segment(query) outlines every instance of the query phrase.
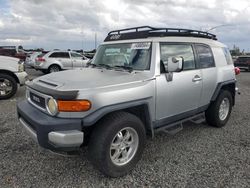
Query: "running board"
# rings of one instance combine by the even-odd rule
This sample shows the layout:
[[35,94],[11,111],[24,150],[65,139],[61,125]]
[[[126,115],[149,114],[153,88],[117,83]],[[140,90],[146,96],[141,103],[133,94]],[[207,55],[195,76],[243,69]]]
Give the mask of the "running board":
[[168,124],[165,126],[158,128],[155,129],[155,132],[159,132],[162,131],[168,134],[173,135],[179,132],[183,129],[183,123],[189,121],[193,122],[191,123],[199,124],[205,122],[205,113],[203,112],[204,113],[197,114],[191,117],[186,118],[176,122],[169,124]]

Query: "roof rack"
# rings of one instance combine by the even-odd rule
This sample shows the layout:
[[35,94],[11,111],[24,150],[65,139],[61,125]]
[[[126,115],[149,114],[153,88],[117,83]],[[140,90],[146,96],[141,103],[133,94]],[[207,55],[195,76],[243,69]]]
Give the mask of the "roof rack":
[[109,32],[107,37],[106,37],[104,41],[114,41],[119,40],[136,39],[141,38],[156,37],[173,36],[192,37],[206,38],[208,39],[217,40],[216,35],[207,32],[196,30],[187,29],[175,28],[157,28],[149,26],[139,26],[141,27],[136,27],[118,30],[116,30]]

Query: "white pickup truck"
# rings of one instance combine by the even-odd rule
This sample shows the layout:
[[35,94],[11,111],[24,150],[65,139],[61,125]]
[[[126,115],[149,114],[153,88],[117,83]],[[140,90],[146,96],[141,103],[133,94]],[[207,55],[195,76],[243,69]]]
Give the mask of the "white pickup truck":
[[7,99],[12,97],[16,92],[19,84],[20,86],[24,84],[28,77],[27,73],[24,71],[24,67],[23,62],[16,58],[4,56],[0,56],[0,99]]

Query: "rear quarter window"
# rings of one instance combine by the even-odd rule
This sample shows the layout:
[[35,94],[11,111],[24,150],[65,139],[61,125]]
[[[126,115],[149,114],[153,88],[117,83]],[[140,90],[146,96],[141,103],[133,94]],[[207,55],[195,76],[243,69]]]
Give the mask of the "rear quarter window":
[[199,65],[201,69],[206,68],[215,67],[215,64],[213,55],[212,51],[210,47],[204,44],[195,44],[195,47],[197,54],[199,62]]
[[225,56],[226,61],[228,65],[233,64],[233,62],[230,52],[228,48],[222,48],[223,51]]

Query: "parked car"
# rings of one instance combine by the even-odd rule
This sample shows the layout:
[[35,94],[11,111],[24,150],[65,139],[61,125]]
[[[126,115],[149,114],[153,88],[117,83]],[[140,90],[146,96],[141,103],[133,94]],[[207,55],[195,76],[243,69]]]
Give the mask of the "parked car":
[[22,126],[40,146],[55,151],[69,151],[76,150],[86,144],[88,148],[88,157],[94,166],[107,176],[115,177],[124,175],[134,168],[141,157],[146,141],[146,134],[153,136],[157,132],[162,131],[174,134],[182,129],[183,122],[191,120],[197,124],[206,120],[209,125],[217,127],[223,127],[229,119],[235,100],[236,82],[234,66],[228,48],[223,44],[217,41],[216,36],[206,32],[182,29],[156,28],[146,26],[142,27],[124,29],[110,32],[103,43],[99,47],[92,61],[87,68],[81,70],[60,72],[40,77],[27,84],[27,99],[19,103],[17,107],[19,121]]
[[34,67],[36,70],[40,70],[45,73],[49,73],[61,71],[61,70],[74,69],[85,67],[89,59],[82,55],[73,51],[61,51],[55,50],[57,51],[52,51],[45,54],[40,55],[36,58]]
[[250,56],[240,56],[234,61],[234,65],[239,68],[247,71],[250,71]]
[[26,57],[26,52],[24,50],[20,49],[19,50],[17,46],[0,46],[0,55],[5,56],[14,57],[20,59],[20,60],[25,61]]
[[24,84],[27,79],[27,74],[24,70],[24,66],[22,60],[21,62],[18,58],[14,58],[5,56],[0,56],[0,99],[7,99],[13,96],[16,92],[18,88],[18,83],[20,86],[24,85]]

